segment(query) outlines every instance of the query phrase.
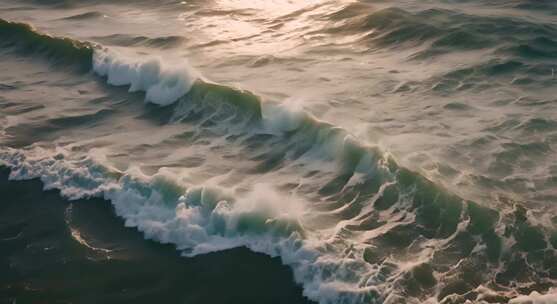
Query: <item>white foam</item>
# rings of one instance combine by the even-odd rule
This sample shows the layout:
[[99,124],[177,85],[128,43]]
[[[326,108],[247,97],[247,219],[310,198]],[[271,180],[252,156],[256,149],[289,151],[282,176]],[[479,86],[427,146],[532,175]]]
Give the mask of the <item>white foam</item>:
[[520,296],[510,300],[508,304],[557,304],[557,290],[551,290],[545,294],[541,294],[535,291],[526,296]]
[[10,179],[21,179],[40,178],[44,184],[45,189],[60,189],[62,195],[70,199],[101,197],[112,202],[118,215],[125,219],[125,226],[137,228],[147,238],[163,243],[172,243],[187,256],[191,256],[243,246],[257,252],[280,257],[283,263],[293,269],[295,281],[304,286],[304,295],[321,303],[360,303],[374,293],[376,282],[368,279],[374,270],[362,260],[358,253],[345,256],[336,250],[345,250],[345,246],[327,244],[327,239],[304,229],[301,218],[308,209],[294,197],[284,197],[267,184],[260,184],[245,194],[233,198],[226,189],[219,189],[217,185],[209,184],[197,187],[183,187],[180,178],[163,169],[151,177],[134,168],[121,172],[103,163],[103,150],[92,149],[86,157],[76,157],[63,147],[53,151],[35,147],[30,149],[0,149],[0,163],[12,168]]
[[187,62],[183,59],[177,60],[171,64],[166,60],[163,62],[160,58],[152,57],[143,59],[136,56],[127,56],[122,53],[104,48],[100,48],[94,50],[93,59],[93,69],[98,75],[107,77],[107,82],[112,85],[120,86],[125,85],[130,85],[129,92],[142,91],[146,92],[145,101],[164,106],[173,103],[186,94],[191,88],[197,77],[195,72]]
[[299,100],[290,98],[277,105],[268,103],[262,104],[262,111],[265,131],[275,134],[279,134],[285,132],[292,131],[298,128],[306,118],[308,114],[303,111],[302,103]]

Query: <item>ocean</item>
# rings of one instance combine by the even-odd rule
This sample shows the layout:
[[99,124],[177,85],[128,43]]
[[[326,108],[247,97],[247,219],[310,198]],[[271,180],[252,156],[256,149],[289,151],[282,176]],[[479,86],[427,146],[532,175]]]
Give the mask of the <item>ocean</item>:
[[192,0],[188,1],[26,0],[0,0],[0,303],[283,303],[356,304],[557,303],[557,2],[546,0],[390,0]]

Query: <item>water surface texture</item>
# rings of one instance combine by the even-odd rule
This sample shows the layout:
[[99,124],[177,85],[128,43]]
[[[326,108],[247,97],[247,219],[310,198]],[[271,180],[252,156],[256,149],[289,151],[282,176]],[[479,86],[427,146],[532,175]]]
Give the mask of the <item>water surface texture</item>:
[[[296,288],[285,283],[277,285],[289,292],[275,302],[313,301],[317,303],[557,303],[557,2],[536,0],[431,0],[423,1],[213,0],[169,1],[1,0],[0,5],[0,163],[9,169],[9,180],[40,179],[45,190],[56,189],[67,201],[65,207],[110,203],[113,209],[75,218],[79,221],[98,222],[99,239],[111,226],[119,237],[112,242],[126,242],[127,235],[116,224],[137,229],[146,240],[173,245],[184,258],[166,260],[160,252],[149,256],[149,264],[173,268],[172,278],[200,271],[189,264],[244,260],[261,266],[261,278],[288,278],[288,270],[306,299],[296,299]],[[81,234],[77,224],[66,221],[67,230],[78,245],[108,253],[112,248],[97,247],[96,233]],[[254,285],[253,297],[237,296],[237,303],[268,302],[264,291]],[[9,187],[22,187],[9,182],[2,192],[4,197],[14,197]],[[265,264],[261,255],[251,255],[240,248],[274,257]],[[222,278],[215,278],[215,293],[222,287]],[[17,238],[23,230],[7,223],[12,229]],[[6,207],[6,224],[14,209]],[[181,295],[175,301],[196,301]],[[205,301],[223,302],[218,296]],[[111,263],[101,265],[111,273]],[[288,268],[277,268],[277,260]],[[235,278],[226,268],[226,277]]]

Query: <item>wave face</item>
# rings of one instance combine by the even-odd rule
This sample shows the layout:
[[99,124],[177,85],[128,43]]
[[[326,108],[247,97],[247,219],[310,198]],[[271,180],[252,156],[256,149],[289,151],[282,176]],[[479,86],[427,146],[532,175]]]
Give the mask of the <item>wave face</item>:
[[37,53],[50,58],[55,62],[63,64],[67,63],[76,64],[84,69],[90,69],[91,65],[91,57],[93,53],[91,45],[67,38],[57,38],[34,31],[32,27],[26,24],[10,22],[0,19],[0,37],[2,37],[2,48],[14,48],[20,53],[27,55],[32,55]]
[[[277,257],[293,270],[295,281],[303,287],[305,296],[319,303],[554,303],[557,275],[557,220],[551,200],[554,190],[553,167],[545,163],[554,156],[554,118],[538,114],[552,108],[552,101],[541,98],[551,94],[555,25],[542,15],[539,23],[505,15],[496,18],[476,13],[474,6],[447,8],[385,7],[367,2],[294,4],[286,3],[244,6],[237,2],[215,6],[193,3],[178,18],[193,28],[191,34],[214,34],[223,39],[212,41],[185,39],[177,32],[155,33],[150,24],[154,15],[138,13],[138,24],[125,24],[118,18],[150,3],[114,5],[109,17],[74,10],[91,9],[92,3],[57,7],[56,21],[77,39],[46,35],[25,24],[0,20],[0,62],[8,75],[0,84],[0,163],[11,169],[11,180],[40,178],[46,189],[56,189],[69,200],[98,197],[111,201],[116,214],[150,240],[174,245],[186,257],[239,247]],[[267,83],[261,94],[207,80],[198,71],[204,69],[221,81],[244,70],[247,84]],[[273,81],[283,80],[295,89],[314,83],[316,103],[303,104]],[[357,68],[346,62],[364,62],[372,58],[395,66],[387,80],[368,76],[382,67]],[[390,138],[370,142],[355,134],[354,123],[367,120],[375,121],[371,129]],[[117,33],[102,30],[74,30],[72,25],[101,20],[121,30]],[[194,68],[183,58],[182,47],[188,47],[201,63]],[[167,4],[155,13],[168,17],[183,7]],[[232,15],[238,23],[222,32],[211,32]],[[515,94],[534,90],[540,95],[507,100]],[[537,11],[521,2],[507,10]],[[420,60],[432,63],[431,71],[421,73]],[[424,153],[404,154],[420,142]],[[252,28],[269,27],[254,38],[249,33]],[[451,64],[459,55],[471,63]],[[409,104],[407,100],[435,102],[439,104]],[[271,57],[260,54],[271,49],[279,51]],[[366,117],[372,109],[385,117]],[[369,85],[386,90],[369,93]],[[480,97],[482,104],[464,101]],[[488,116],[496,108],[502,116]],[[439,152],[429,145],[447,147]],[[202,21],[213,25],[194,27]],[[317,61],[325,54],[330,61]],[[458,131],[446,122],[452,119]],[[433,63],[445,59],[446,66]],[[524,172],[535,169],[534,176]]]

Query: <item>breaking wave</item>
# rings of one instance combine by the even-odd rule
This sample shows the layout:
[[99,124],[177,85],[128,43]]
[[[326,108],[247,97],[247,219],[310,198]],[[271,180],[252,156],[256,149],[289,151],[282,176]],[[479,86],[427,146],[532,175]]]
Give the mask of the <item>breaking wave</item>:
[[[11,168],[11,179],[41,178],[46,189],[59,189],[62,195],[70,199],[101,197],[111,201],[118,215],[125,219],[126,226],[138,228],[148,238],[163,243],[171,243],[188,256],[242,246],[279,258],[293,269],[296,281],[303,285],[305,296],[321,303],[410,303],[409,295],[418,303],[429,301],[448,303],[475,301],[523,303],[530,301],[553,301],[555,297],[549,287],[553,285],[557,271],[555,260],[556,233],[548,223],[555,221],[549,214],[537,219],[518,202],[509,202],[513,212],[504,213],[454,195],[420,175],[399,166],[394,159],[377,148],[364,145],[342,128],[320,121],[305,112],[266,102],[253,93],[213,83],[200,77],[189,65],[170,63],[163,59],[129,56],[95,44],[41,34],[28,25],[1,21],[0,26],[1,46],[23,55],[31,53],[43,56],[54,65],[68,64],[91,70],[114,86],[129,86],[129,92],[145,91],[145,101],[172,109],[167,123],[191,123],[226,139],[243,136],[243,147],[257,141],[263,152],[251,160],[258,161],[257,173],[271,172],[285,164],[305,164],[300,171],[311,186],[299,195],[285,195],[272,185],[261,183],[245,191],[232,191],[213,181],[195,186],[165,168],[149,176],[136,167],[121,170],[111,165],[102,149],[92,149],[84,156],[75,154],[72,145],[45,148],[34,145],[21,149],[5,148],[0,149],[0,162]],[[373,27],[377,17],[345,25],[339,31]],[[386,19],[407,15],[395,10],[384,12]],[[402,38],[393,31],[381,39]],[[317,203],[304,199],[302,194],[312,195]],[[549,294],[543,295],[531,290],[546,290]],[[350,15],[355,12],[342,12],[336,17]],[[314,162],[320,170],[311,170]],[[330,171],[323,164],[331,164]]]

